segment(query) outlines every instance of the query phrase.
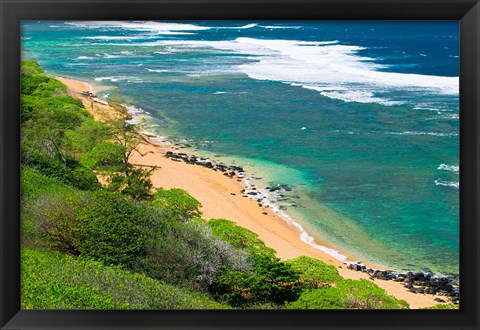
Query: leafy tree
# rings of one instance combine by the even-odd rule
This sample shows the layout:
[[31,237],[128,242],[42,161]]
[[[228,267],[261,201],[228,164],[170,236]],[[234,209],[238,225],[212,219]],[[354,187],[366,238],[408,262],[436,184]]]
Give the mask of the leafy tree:
[[34,118],[22,124],[21,134],[22,152],[24,155],[24,159],[28,159],[30,157],[29,152],[35,152],[39,151],[50,158],[55,159],[61,162],[65,165],[67,156],[66,152],[64,148],[63,132],[60,130],[58,125],[50,120],[47,116],[39,117],[35,116]]
[[[107,124],[110,130],[111,138],[111,144],[115,146],[115,151],[111,153],[112,159],[110,178],[109,190],[121,192],[137,200],[151,199],[151,192],[152,184],[149,177],[156,168],[146,169],[135,168],[129,161],[131,156],[134,152],[140,153],[138,148],[140,143],[144,139],[140,132],[143,127],[142,123],[134,125],[126,122],[124,116],[120,115],[121,119],[113,119],[108,121]],[[95,154],[97,158],[101,158],[101,152],[99,153],[94,149],[90,152]]]
[[135,152],[138,152],[138,146],[140,142],[144,139],[140,132],[142,128],[142,123],[136,125],[126,122],[124,118],[120,119],[113,119],[108,121],[107,123],[111,130],[112,137],[115,143],[121,145],[124,149],[123,160],[122,160],[125,164],[129,163],[130,156]]

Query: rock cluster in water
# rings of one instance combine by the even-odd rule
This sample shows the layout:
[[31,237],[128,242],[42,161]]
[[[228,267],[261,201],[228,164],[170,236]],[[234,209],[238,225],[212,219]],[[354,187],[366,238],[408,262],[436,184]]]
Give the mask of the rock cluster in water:
[[403,282],[405,287],[411,292],[425,294],[435,294],[441,296],[445,296],[445,300],[441,298],[434,299],[439,302],[451,302],[457,304],[459,303],[460,294],[458,285],[453,284],[459,279],[457,277],[437,276],[430,272],[410,272],[401,273],[389,270],[377,270],[367,267],[360,263],[352,263],[348,265],[348,269],[359,271],[369,274],[371,279],[388,280],[399,282]]

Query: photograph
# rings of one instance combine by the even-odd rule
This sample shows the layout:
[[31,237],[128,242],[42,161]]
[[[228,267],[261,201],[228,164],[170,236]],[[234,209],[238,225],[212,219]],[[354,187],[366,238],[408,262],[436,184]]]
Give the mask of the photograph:
[[430,309],[457,310],[462,307],[460,275],[460,21],[453,20],[21,20],[20,25],[20,310],[387,310]]

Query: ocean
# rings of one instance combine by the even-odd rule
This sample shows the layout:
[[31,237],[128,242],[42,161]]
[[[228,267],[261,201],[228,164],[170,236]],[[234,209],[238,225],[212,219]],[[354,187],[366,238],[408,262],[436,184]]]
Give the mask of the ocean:
[[303,229],[302,239],[340,259],[378,264],[393,270],[427,270],[446,275],[459,273],[459,26],[457,21],[242,21],[96,22],[24,21],[22,25],[22,58],[37,60],[49,74],[77,79],[102,87],[99,96],[107,100],[120,93],[132,111],[146,117],[149,132],[176,143],[190,146],[192,152],[245,167],[250,183],[268,193],[267,187],[283,186],[288,188],[270,195],[280,213]]

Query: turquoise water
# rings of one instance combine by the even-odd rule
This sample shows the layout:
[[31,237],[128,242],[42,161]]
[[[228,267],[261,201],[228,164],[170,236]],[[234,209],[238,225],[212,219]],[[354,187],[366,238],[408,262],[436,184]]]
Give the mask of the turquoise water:
[[[49,73],[71,77],[117,89],[150,116],[148,129],[173,139],[184,139],[195,148],[244,165],[256,179],[257,187],[287,183],[294,190],[284,193],[286,212],[304,227],[319,242],[329,244],[344,254],[399,270],[429,269],[436,272],[459,274],[459,187],[458,24],[454,22],[238,22],[26,22],[23,26],[22,41],[23,57],[38,60]],[[101,95],[112,94],[107,88]]]

